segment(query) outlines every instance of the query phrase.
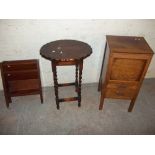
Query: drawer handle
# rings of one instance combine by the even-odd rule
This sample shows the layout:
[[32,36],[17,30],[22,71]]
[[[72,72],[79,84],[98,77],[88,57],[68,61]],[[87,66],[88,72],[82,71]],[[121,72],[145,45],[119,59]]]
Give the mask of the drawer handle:
[[8,65],[6,66],[9,68],[12,66]]
[[8,74],[9,77],[11,74]]

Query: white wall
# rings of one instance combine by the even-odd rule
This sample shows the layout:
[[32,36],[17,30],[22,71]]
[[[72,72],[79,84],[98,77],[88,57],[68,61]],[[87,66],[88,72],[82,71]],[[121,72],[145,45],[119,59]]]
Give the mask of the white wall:
[[[43,86],[48,86],[53,85],[53,81],[50,63],[50,61],[46,60],[39,55],[39,51],[42,45],[49,42],[59,39],[74,39],[83,41],[91,45],[93,50],[93,54],[84,61],[83,79],[83,83],[89,83],[98,81],[103,54],[105,42],[105,34],[118,35],[129,35],[144,36],[147,41],[155,52],[155,20],[0,20],[0,61],[8,60],[27,59],[31,59],[36,58],[40,59],[41,74]],[[74,72],[75,72],[73,67],[60,67],[58,70],[59,81],[64,81],[65,82],[74,80]],[[154,57],[147,73],[147,77],[155,77],[155,59]],[[2,84],[0,80],[0,89],[2,89]]]

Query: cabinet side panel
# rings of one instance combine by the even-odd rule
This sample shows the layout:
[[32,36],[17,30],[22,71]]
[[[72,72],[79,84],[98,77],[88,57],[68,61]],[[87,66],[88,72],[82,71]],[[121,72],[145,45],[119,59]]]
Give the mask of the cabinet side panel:
[[110,52],[108,44],[107,43],[106,49],[104,54],[106,54],[104,56],[102,69],[102,73],[101,77],[102,81],[102,85],[104,85],[105,84],[106,74],[107,71],[109,58]]

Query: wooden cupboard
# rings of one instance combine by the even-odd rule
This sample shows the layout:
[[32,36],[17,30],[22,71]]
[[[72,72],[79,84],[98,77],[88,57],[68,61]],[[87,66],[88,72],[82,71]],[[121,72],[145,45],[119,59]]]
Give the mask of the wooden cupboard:
[[101,93],[99,109],[102,110],[104,101],[105,98],[122,99],[124,99],[131,100],[130,105],[128,111],[131,112],[143,81],[153,55],[153,52],[146,41],[143,37],[127,36],[113,36],[107,35],[106,38],[106,43],[101,70],[99,82],[98,89]]

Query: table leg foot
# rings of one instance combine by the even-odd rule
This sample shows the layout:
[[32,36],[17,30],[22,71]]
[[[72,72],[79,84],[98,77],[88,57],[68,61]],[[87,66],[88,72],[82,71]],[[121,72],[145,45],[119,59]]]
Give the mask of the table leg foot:
[[78,102],[78,107],[81,107],[81,102]]
[[100,101],[99,110],[102,110],[103,108],[105,95],[105,90],[101,90],[101,94]]
[[57,110],[61,109],[60,108],[59,104],[58,106],[57,104]]
[[136,98],[135,98],[133,99],[132,99],[128,109],[128,112],[132,112],[135,102]]
[[41,91],[40,96],[41,104],[43,104],[43,95]]

